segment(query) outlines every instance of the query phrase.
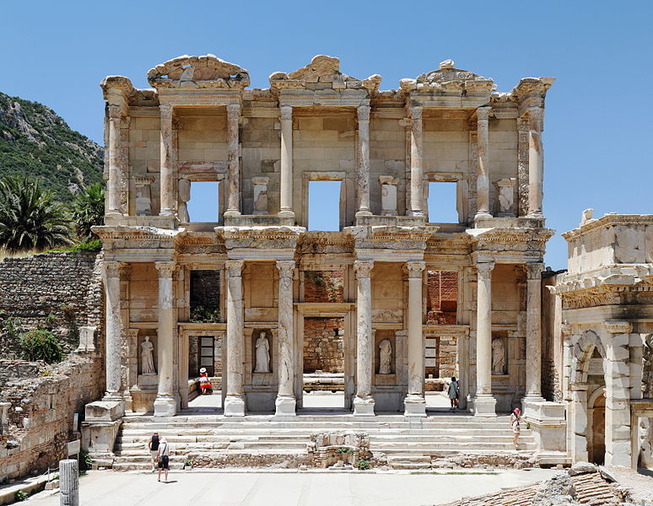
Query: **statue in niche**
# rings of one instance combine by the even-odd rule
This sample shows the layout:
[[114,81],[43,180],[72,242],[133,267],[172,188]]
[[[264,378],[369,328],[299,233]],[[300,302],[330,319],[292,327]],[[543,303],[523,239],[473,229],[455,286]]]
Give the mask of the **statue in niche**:
[[269,351],[270,347],[266,332],[262,330],[255,344],[256,351],[255,356],[256,359],[254,373],[270,373],[270,358]]
[[505,374],[505,352],[503,340],[499,338],[497,338],[492,341],[492,374],[499,375]]
[[388,339],[385,339],[380,342],[379,347],[380,352],[379,355],[380,359],[379,374],[391,374],[392,352],[392,345]]
[[141,345],[141,374],[157,374],[154,366],[154,359],[153,355],[154,345],[150,340],[150,336],[145,336],[144,340]]

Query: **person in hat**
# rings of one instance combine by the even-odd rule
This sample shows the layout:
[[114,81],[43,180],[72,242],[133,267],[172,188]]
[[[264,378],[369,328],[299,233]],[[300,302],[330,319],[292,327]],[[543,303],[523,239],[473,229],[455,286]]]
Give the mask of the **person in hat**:
[[204,395],[212,393],[212,386],[210,382],[208,377],[206,368],[202,367],[200,370],[200,394]]
[[519,408],[515,408],[510,417],[510,423],[513,433],[513,441],[516,448],[518,445],[518,439],[520,435],[520,429],[521,413]]
[[169,446],[165,437],[162,437],[160,440],[157,453],[158,459],[158,481],[161,482],[161,472],[164,471],[164,482],[167,482],[168,478],[169,466]]

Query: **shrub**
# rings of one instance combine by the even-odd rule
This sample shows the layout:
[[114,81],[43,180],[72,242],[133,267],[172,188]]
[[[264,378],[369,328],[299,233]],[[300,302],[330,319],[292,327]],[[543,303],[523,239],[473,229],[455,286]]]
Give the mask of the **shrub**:
[[47,363],[57,363],[64,359],[64,354],[61,345],[55,336],[49,330],[40,329],[21,334],[19,338],[19,343],[22,349],[25,359],[31,361],[43,360]]
[[29,496],[29,494],[23,490],[18,490],[15,494],[15,501],[20,502],[27,500]]
[[360,470],[369,470],[371,467],[370,461],[363,459],[356,461],[356,467]]

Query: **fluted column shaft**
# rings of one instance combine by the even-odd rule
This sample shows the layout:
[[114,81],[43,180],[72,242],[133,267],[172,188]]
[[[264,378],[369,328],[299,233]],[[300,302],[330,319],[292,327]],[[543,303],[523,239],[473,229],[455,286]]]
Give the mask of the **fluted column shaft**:
[[366,215],[371,214],[370,209],[370,176],[369,153],[370,117],[370,105],[362,105],[357,108],[358,124],[358,167],[357,190],[359,202],[359,206],[358,213]]
[[539,263],[535,264],[526,264],[527,272],[527,317],[526,326],[527,330],[526,341],[526,397],[541,398],[541,274],[543,270],[543,265]]
[[489,117],[490,107],[481,107],[477,109],[477,170],[477,217],[490,217],[489,180]]
[[176,208],[174,190],[173,145],[173,127],[172,123],[173,113],[173,107],[168,104],[160,104],[160,109],[160,215],[165,216],[173,216]]
[[107,191],[107,214],[120,214],[120,185],[121,173],[120,162],[121,124],[122,108],[117,105],[109,105],[109,165]]
[[121,333],[122,326],[120,304],[120,280],[121,264],[118,262],[105,262],[104,267],[104,275],[106,312],[105,367],[106,391],[105,398],[121,399]]
[[176,324],[174,298],[174,281],[173,276],[177,265],[173,262],[155,262],[159,274],[158,285],[158,321],[157,344],[158,370],[158,384],[157,397],[154,403],[154,416],[173,416],[176,412],[176,402],[174,392],[174,350],[176,330]]
[[494,264],[493,262],[477,263],[478,278],[477,287],[477,395],[491,395],[492,391],[491,366],[491,282],[491,275]]
[[543,179],[543,147],[541,138],[543,114],[543,109],[534,107],[529,110],[529,131],[528,135],[529,149],[528,170],[529,168],[529,205],[528,216],[533,217],[542,217]]
[[240,215],[240,168],[239,145],[239,133],[240,113],[241,109],[239,104],[231,104],[227,106],[227,157],[228,161],[227,182],[227,215]]
[[424,262],[414,262],[406,262],[406,270],[408,274],[408,319],[407,323],[408,339],[407,347],[408,363],[408,394],[405,401],[405,416],[426,416],[426,407],[424,395],[424,348],[422,322],[422,298]]
[[226,262],[227,278],[227,387],[224,412],[225,416],[244,416],[245,410],[245,405],[243,383],[243,331],[244,321],[242,275],[242,269],[244,264],[243,260],[229,260]]
[[292,202],[293,198],[292,184],[293,166],[293,145],[292,122],[292,106],[281,106],[280,122],[281,124],[281,149],[280,168],[281,172],[280,193],[280,213],[293,215],[293,206]]
[[294,351],[294,335],[293,278],[295,267],[295,261],[277,261],[276,265],[279,270],[278,337],[279,363],[278,369],[279,379],[279,388],[276,403],[276,413],[278,415],[295,415],[296,400],[293,387],[295,376]]
[[374,400],[372,396],[372,379],[374,348],[373,350],[371,307],[371,271],[373,267],[373,261],[355,261],[354,266],[357,282],[357,389],[354,401],[354,415],[374,415]]
[[410,133],[411,147],[411,196],[410,200],[411,204],[411,215],[416,216],[424,216],[423,201],[423,134],[422,111],[422,107],[411,107],[410,112],[411,120],[410,124],[411,128]]

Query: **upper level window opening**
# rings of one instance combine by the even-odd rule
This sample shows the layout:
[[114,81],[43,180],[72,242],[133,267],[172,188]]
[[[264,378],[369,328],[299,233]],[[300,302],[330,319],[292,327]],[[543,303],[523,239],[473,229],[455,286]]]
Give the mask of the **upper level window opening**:
[[309,181],[308,202],[308,229],[314,231],[340,231],[340,215],[341,181]]
[[219,181],[192,181],[190,184],[190,199],[187,204],[188,216],[188,222],[206,222],[215,223],[219,222]]
[[457,182],[453,181],[428,182],[428,198],[427,202],[428,208],[428,222],[433,223],[459,223],[459,217],[457,207]]

